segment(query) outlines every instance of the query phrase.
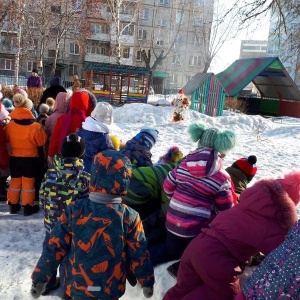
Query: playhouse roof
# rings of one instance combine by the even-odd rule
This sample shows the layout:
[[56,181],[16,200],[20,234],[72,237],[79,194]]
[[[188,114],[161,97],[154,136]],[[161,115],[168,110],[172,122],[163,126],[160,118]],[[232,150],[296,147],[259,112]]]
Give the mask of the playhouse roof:
[[149,75],[150,73],[150,69],[148,68],[142,67],[138,67],[127,65],[122,65],[105,63],[87,62],[85,64],[84,71],[88,71],[92,70],[92,71],[100,73],[107,73],[111,71],[113,72],[111,73],[124,74],[128,74],[128,73],[132,74],[145,75]]
[[198,73],[192,77],[186,84],[183,88],[183,91],[185,95],[192,95],[195,90],[201,85],[202,85],[207,78],[211,76],[216,76],[212,73]]
[[251,82],[256,86],[263,98],[280,98],[290,100],[296,100],[300,101],[300,91],[294,82],[291,78],[278,57],[264,57],[262,58],[257,58],[241,59],[237,60],[222,72],[216,75],[224,88],[228,96],[235,97]]

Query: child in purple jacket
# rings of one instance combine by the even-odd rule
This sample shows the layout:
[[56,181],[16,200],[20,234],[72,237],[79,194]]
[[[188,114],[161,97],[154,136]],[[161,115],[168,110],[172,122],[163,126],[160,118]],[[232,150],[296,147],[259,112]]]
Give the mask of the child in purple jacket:
[[195,123],[190,125],[188,129],[193,141],[198,141],[198,148],[186,156],[175,169],[170,172],[164,182],[163,187],[170,201],[166,217],[166,223],[167,235],[165,243],[161,244],[155,245],[149,249],[152,262],[154,266],[163,263],[180,258],[184,250],[191,240],[200,233],[201,229],[208,226],[218,212],[231,208],[235,202],[235,196],[230,176],[223,167],[223,155],[229,151],[235,146],[236,140],[235,134],[231,131],[220,131],[216,128],[205,129],[204,125]]

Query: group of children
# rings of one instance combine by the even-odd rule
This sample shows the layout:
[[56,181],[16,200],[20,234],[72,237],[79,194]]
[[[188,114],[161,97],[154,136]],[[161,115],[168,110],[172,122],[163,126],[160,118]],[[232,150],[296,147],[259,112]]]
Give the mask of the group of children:
[[[30,110],[21,103],[24,99],[18,95],[14,96],[16,113],[10,114],[11,120],[4,128],[0,148],[2,152],[5,139],[10,145],[10,160],[11,180],[7,200],[12,214],[20,210],[19,196],[21,192],[25,215],[38,211],[32,191],[32,167],[40,146],[49,145],[47,152],[49,166],[39,190],[40,205],[44,211],[45,236],[42,254],[32,274],[31,296],[46,295],[61,286],[63,299],[118,299],[124,294],[126,277],[133,286],[137,279],[146,298],[153,295],[154,277],[153,267],[161,263],[179,259],[176,285],[165,294],[164,299],[205,299],[209,300],[244,299],[265,299],[263,295],[276,295],[275,299],[299,292],[297,271],[284,272],[289,265],[287,261],[294,261],[298,254],[294,248],[299,230],[296,207],[300,199],[300,171],[291,172],[280,179],[261,179],[250,187],[246,186],[257,172],[255,155],[239,159],[225,170],[223,158],[236,144],[236,135],[230,130],[221,131],[216,128],[207,128],[201,123],[190,124],[188,131],[193,141],[198,143],[197,148],[186,156],[176,147],[172,147],[156,164],[152,163],[151,149],[155,144],[159,134],[157,130],[148,128],[143,129],[117,151],[111,137],[111,125],[113,121],[113,109],[108,103],[96,103],[94,98],[86,90],[76,90],[70,98],[62,93],[57,95],[52,115],[48,117],[45,123],[58,111],[54,108],[61,105],[65,109],[51,122],[50,131],[45,131],[42,125],[35,121]],[[241,289],[238,278],[250,258],[260,252],[278,259],[277,265],[268,256]],[[28,138],[27,131],[34,135],[34,146],[26,147],[26,156],[18,154],[19,146],[14,139]],[[280,284],[276,292],[268,287],[276,283]],[[1,156],[0,167],[4,169],[7,165]],[[289,278],[288,283],[279,276],[279,272]],[[10,132],[23,132],[21,137]],[[286,242],[281,245],[289,231]],[[282,253],[288,253],[282,257],[277,257]],[[57,279],[57,267],[60,274]]]

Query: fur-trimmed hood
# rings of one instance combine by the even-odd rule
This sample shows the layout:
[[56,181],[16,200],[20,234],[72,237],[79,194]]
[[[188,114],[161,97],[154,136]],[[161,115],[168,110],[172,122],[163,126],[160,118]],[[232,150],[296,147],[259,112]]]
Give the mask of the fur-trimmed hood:
[[297,221],[297,215],[294,202],[289,196],[282,186],[277,180],[271,179],[262,179],[257,182],[251,187],[245,190],[241,194],[240,199],[240,203],[241,207],[249,212],[264,216],[265,217],[272,217],[276,216],[280,225],[285,229],[289,230]]

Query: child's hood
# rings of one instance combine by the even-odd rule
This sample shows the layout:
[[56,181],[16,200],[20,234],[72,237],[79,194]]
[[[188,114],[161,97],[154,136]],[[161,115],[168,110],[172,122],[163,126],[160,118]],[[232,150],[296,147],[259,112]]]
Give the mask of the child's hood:
[[85,121],[82,124],[82,128],[89,131],[102,133],[107,134],[111,131],[110,130],[108,126],[106,124],[98,122],[98,121],[91,117],[87,117]]
[[199,178],[208,176],[212,176],[221,170],[223,166],[223,161],[218,152],[214,149],[210,148],[206,148],[200,149],[199,148],[187,155],[186,159],[184,159],[180,164],[185,164],[187,169],[191,175]]
[[54,166],[55,170],[59,173],[62,180],[71,185],[71,186],[76,184],[77,183],[79,178],[78,175],[82,170],[83,172],[83,160],[75,157],[64,157],[60,155],[55,155],[54,160]]

